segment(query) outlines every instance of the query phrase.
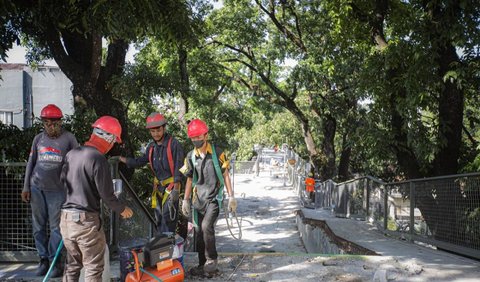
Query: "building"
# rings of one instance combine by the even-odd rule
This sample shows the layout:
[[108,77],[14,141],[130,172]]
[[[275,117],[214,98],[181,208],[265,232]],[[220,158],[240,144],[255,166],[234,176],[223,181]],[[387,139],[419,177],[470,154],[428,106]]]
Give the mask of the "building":
[[35,118],[39,118],[41,109],[48,104],[56,104],[66,116],[74,114],[72,90],[72,83],[57,66],[41,66],[34,70],[25,64],[0,64],[0,122],[8,125],[12,124],[20,128],[26,128],[32,126]]

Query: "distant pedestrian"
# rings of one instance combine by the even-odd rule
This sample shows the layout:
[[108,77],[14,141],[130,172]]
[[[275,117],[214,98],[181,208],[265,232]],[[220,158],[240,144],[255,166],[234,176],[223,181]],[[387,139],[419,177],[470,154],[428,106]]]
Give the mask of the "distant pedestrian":
[[65,247],[68,253],[63,281],[78,281],[81,269],[85,267],[85,281],[102,281],[102,275],[104,268],[104,255],[106,244],[106,240],[100,217],[101,206],[100,199],[114,211],[119,213],[124,218],[130,218],[133,214],[132,210],[120,202],[114,194],[112,179],[108,162],[104,155],[112,148],[115,142],[121,143],[121,126],[117,119],[110,116],[102,116],[92,125],[93,131],[89,140],[83,145],[69,152],[66,157],[62,172],[62,177],[66,190],[66,200],[62,207],[61,221],[60,225]]
[[[155,112],[146,117],[146,127],[149,131],[153,140],[148,145],[144,154],[137,158],[132,158],[120,157],[119,160],[131,168],[137,168],[149,164],[154,176],[154,181],[152,193],[152,206],[155,210],[156,224],[158,233],[170,232],[175,234],[179,215],[179,197],[183,175],[179,171],[183,164],[184,158],[183,148],[176,138],[166,132],[167,121],[162,114]],[[185,239],[186,235],[186,230],[181,234]]]
[[[44,131],[34,137],[26,169],[24,185],[21,195],[22,201],[30,203],[32,211],[32,231],[37,251],[40,258],[40,262],[35,274],[38,276],[44,276],[47,272],[51,262],[54,258],[59,244],[61,240],[61,236],[59,227],[60,219],[60,209],[65,199],[65,192],[62,184],[60,178],[61,171],[65,156],[71,149],[78,147],[78,143],[73,134],[62,128],[62,121],[63,113],[55,104],[49,104],[42,109],[40,116],[44,127]],[[62,275],[63,271],[61,259],[57,259],[57,263],[51,274],[51,277],[58,277]],[[48,236],[47,224],[50,228],[50,236]]]
[[222,149],[216,147],[212,144],[208,142],[208,127],[204,121],[197,119],[193,119],[188,125],[187,133],[195,148],[187,154],[182,172],[187,176],[185,195],[183,200],[182,211],[185,215],[189,216],[191,206],[193,206],[193,212],[192,217],[194,222],[197,226],[196,233],[196,247],[199,259],[199,265],[190,270],[190,275],[204,275],[211,276],[217,271],[217,253],[214,227],[219,214],[223,198],[223,186],[226,187],[229,198],[228,208],[231,212],[235,212],[237,207],[237,202],[234,196],[229,174],[229,163]]

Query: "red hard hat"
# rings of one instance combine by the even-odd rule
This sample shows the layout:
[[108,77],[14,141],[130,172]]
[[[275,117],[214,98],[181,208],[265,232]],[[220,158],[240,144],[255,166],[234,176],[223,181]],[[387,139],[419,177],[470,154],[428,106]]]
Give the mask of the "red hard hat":
[[63,114],[61,110],[56,105],[52,104],[48,104],[48,105],[44,107],[41,111],[40,117],[42,118],[53,119],[59,119],[63,117]]
[[118,143],[122,143],[121,137],[122,129],[121,125],[117,119],[111,116],[103,116],[98,119],[92,124],[92,127],[101,129],[108,133],[113,134],[116,138],[116,142]]
[[147,129],[159,127],[167,123],[167,122],[163,115],[157,112],[152,112],[146,119],[146,127]]
[[188,124],[187,133],[188,137],[190,138],[199,136],[208,132],[208,128],[205,122],[199,119],[194,119]]

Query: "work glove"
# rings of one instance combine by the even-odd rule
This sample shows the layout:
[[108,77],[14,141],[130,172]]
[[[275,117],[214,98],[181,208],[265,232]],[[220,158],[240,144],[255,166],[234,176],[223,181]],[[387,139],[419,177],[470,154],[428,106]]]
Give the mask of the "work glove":
[[190,214],[190,210],[191,208],[190,201],[186,199],[184,199],[182,203],[182,212],[187,218]]
[[169,196],[171,201],[174,203],[178,202],[179,198],[179,189],[172,189],[170,192]]
[[237,201],[234,197],[230,197],[229,200],[228,206],[228,210],[233,213],[235,213],[237,208]]
[[125,207],[125,209],[121,212],[121,216],[125,219],[129,218],[133,216],[133,212],[129,207]]

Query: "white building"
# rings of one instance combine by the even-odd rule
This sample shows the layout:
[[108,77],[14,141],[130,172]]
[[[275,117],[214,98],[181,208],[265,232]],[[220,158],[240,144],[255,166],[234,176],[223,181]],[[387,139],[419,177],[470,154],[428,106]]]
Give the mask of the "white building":
[[41,66],[34,70],[24,64],[0,64],[0,122],[7,124],[13,124],[20,128],[30,127],[35,119],[39,117],[41,109],[48,104],[56,104],[62,111],[66,115],[72,115],[74,111],[73,105],[72,86],[71,82],[57,66]]

